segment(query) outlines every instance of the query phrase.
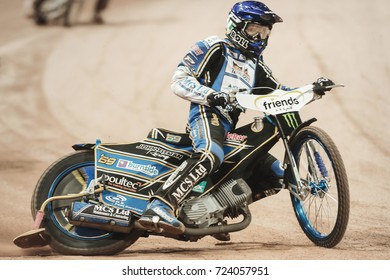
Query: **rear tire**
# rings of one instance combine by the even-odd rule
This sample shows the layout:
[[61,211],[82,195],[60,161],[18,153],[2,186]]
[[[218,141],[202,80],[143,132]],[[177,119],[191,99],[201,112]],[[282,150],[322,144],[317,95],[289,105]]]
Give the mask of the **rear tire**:
[[[72,255],[112,255],[120,252],[132,244],[142,235],[143,231],[133,230],[128,234],[108,232],[101,230],[74,226],[68,222],[66,215],[67,211],[69,211],[72,199],[55,201],[49,203],[45,210],[45,215],[41,227],[45,227],[45,233],[51,236],[51,241],[50,246],[56,251],[61,254]],[[40,178],[34,191],[31,204],[31,210],[34,218],[43,202],[50,197],[61,195],[66,195],[72,193],[78,193],[83,190],[94,177],[94,151],[89,150],[87,151],[78,151],[62,158],[51,165]],[[81,198],[75,200],[81,201]]]

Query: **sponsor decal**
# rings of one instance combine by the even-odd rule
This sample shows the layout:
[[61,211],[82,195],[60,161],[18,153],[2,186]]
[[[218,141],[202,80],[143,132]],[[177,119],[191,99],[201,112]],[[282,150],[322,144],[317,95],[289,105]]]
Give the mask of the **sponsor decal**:
[[126,201],[127,200],[126,197],[125,197],[121,195],[117,195],[115,196],[106,196],[105,198],[109,201],[115,203],[122,203]]
[[123,168],[127,168],[126,167],[128,163],[128,161],[124,160],[120,160],[117,165],[117,167]]
[[275,96],[269,95],[263,96],[256,98],[255,102],[255,106],[258,108],[262,108],[265,110],[272,110],[275,112],[281,112],[291,110],[294,105],[298,105],[300,104],[299,100],[295,97],[296,95],[292,96],[289,94],[284,95],[286,96]]
[[192,191],[200,193],[204,193],[205,188],[206,188],[207,183],[206,181],[202,181],[192,189]]
[[228,50],[228,52],[229,56],[230,56],[236,59],[241,60],[246,60],[246,57],[242,54],[236,53],[230,50]]
[[287,124],[290,128],[294,128],[298,127],[299,124],[296,118],[294,113],[287,113],[282,115],[284,118]]
[[212,113],[211,125],[212,124],[214,126],[219,126],[219,121],[218,116],[214,113]]
[[226,140],[242,143],[247,139],[247,136],[245,135],[240,135],[236,133],[232,133],[228,132],[226,135]]
[[174,220],[174,218],[169,215],[159,207],[155,207],[151,209],[161,217],[169,222],[173,222]]
[[233,61],[232,73],[237,75],[247,82],[249,83],[250,81],[249,73],[248,68],[243,68],[245,67],[240,66],[235,62]]
[[181,140],[181,136],[169,134],[169,132],[166,137],[166,139],[168,142],[179,143]]
[[130,218],[131,212],[128,210],[116,208],[111,207],[103,205],[95,205],[93,210],[93,214],[110,217],[116,218],[123,219],[128,221]]
[[178,187],[176,188],[172,194],[172,195],[178,202],[183,198],[185,197],[188,192],[192,190],[192,189],[198,181],[206,175],[208,170],[201,164],[197,165],[190,174],[182,180]]
[[115,195],[109,195],[104,197],[107,201],[111,202],[114,206],[124,208],[126,207],[126,204],[127,198],[121,195],[117,194]]
[[187,79],[184,79],[182,83],[183,83],[183,85],[189,89],[194,89],[198,86],[197,85],[194,81],[189,78],[185,78]]
[[118,162],[117,167],[129,170],[135,171],[151,176],[157,176],[159,173],[158,169],[154,166],[149,164],[147,165],[135,163],[132,161],[121,159]]
[[139,182],[133,182],[124,177],[119,178],[114,176],[112,176],[105,174],[105,180],[108,185],[121,189],[126,191],[137,192],[141,185],[141,183]]
[[115,163],[116,159],[117,158],[111,158],[107,156],[106,156],[103,154],[102,153],[98,161],[99,163],[111,166]]
[[194,45],[191,47],[191,51],[197,56],[203,54],[204,54],[204,53],[198,45]]
[[184,58],[184,62],[188,63],[190,65],[195,65],[195,61],[189,56],[191,55],[186,55]]
[[188,164],[187,161],[184,161],[172,174],[167,180],[164,184],[162,188],[164,190],[170,187],[179,177],[177,177],[179,173],[180,172],[184,170],[184,169],[187,165]]
[[170,151],[159,147],[143,144],[141,144],[135,148],[142,150],[147,151],[147,154],[149,154],[157,158],[162,158],[165,160],[167,160],[169,158],[174,158],[178,160],[180,160],[184,157],[182,155],[175,152]]
[[248,49],[249,41],[241,36],[233,30],[231,30],[230,35],[232,40],[238,44],[239,45],[246,49],[247,47]]
[[195,123],[195,125],[191,130],[191,134],[193,138],[197,138],[197,137],[201,138],[205,138],[205,134],[203,124],[201,120],[202,119],[197,119]]
[[268,102],[266,101],[263,102],[263,107],[266,109],[277,108],[289,106],[296,104],[296,105],[300,103],[299,102],[296,98],[290,97],[287,99]]

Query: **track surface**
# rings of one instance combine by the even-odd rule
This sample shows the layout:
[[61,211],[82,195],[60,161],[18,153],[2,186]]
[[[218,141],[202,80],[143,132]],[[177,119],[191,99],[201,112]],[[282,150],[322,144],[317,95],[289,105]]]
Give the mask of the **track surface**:
[[[113,0],[105,15],[106,24],[102,26],[90,25],[85,19],[71,29],[58,26],[36,27],[23,13],[20,1],[2,0],[0,4],[0,99],[0,228],[0,259],[87,259],[83,257],[60,256],[48,248],[22,250],[13,245],[12,238],[31,229],[30,198],[36,182],[47,166],[59,157],[70,152],[72,143],[92,142],[99,138],[106,142],[123,142],[141,140],[152,127],[160,127],[183,131],[189,104],[170,93],[170,79],[178,62],[193,43],[210,35],[223,35],[227,12],[235,1],[208,0],[161,0],[137,1]],[[390,2],[386,0],[359,1],[359,6],[352,0],[309,1],[301,0],[290,1],[272,0],[269,6],[283,17],[284,23],[275,26],[265,57],[276,77],[286,85],[299,86],[313,81],[323,75],[347,86],[342,89],[335,90],[320,101],[312,104],[304,110],[304,117],[318,117],[316,125],[325,129],[337,144],[344,158],[350,182],[351,200],[350,223],[343,241],[334,250],[315,247],[302,233],[295,218],[286,192],[251,205],[253,222],[246,230],[233,234],[230,242],[222,243],[208,237],[196,243],[184,243],[174,240],[158,238],[142,239],[113,259],[316,259],[336,259],[373,260],[390,258],[390,153],[389,142],[390,96],[387,88],[390,83],[390,40],[387,35],[390,22]],[[241,124],[252,120],[253,115],[248,113],[241,120]],[[281,149],[275,149],[273,154],[281,156]]]

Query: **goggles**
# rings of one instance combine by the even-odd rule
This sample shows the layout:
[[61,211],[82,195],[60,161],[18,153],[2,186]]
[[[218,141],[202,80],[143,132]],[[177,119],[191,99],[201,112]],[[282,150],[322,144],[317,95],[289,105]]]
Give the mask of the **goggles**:
[[252,39],[255,41],[259,41],[267,39],[270,34],[271,30],[268,26],[264,26],[256,23],[246,23],[244,30],[247,35]]

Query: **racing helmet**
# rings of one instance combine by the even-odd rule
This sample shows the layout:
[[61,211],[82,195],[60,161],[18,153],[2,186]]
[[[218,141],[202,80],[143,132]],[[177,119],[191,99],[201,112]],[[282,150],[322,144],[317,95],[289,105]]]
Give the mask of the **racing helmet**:
[[248,55],[259,57],[267,46],[269,36],[274,23],[283,22],[282,18],[277,15],[267,7],[264,3],[256,1],[242,1],[244,2],[239,2],[234,5],[228,15],[226,30],[226,36],[237,48]]

